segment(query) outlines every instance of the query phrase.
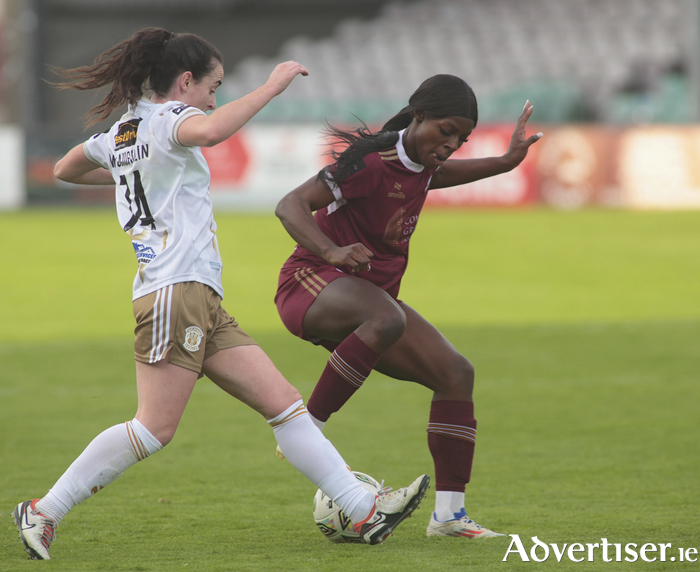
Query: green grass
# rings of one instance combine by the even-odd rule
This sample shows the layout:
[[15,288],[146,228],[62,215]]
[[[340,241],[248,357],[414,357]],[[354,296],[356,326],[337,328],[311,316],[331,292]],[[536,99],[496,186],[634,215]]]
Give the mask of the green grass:
[[[700,548],[700,454],[699,385],[700,355],[700,213],[555,212],[537,211],[424,212],[412,248],[412,262],[401,297],[433,321],[476,366],[479,437],[472,483],[468,486],[467,508],[478,523],[519,536],[529,551],[534,536],[547,543],[672,543],[676,547]],[[264,420],[204,380],[199,383],[174,442],[156,456],[133,467],[107,489],[75,509],[62,523],[49,563],[27,562],[9,515],[16,502],[44,494],[91,439],[104,428],[132,417],[136,407],[130,295],[134,266],[130,245],[111,212],[58,210],[0,215],[0,380],[0,571],[24,571],[40,566],[57,571],[286,570],[522,570],[526,569],[693,570],[698,563],[663,562],[569,562],[523,563],[516,554],[502,562],[511,541],[508,537],[479,542],[424,537],[434,495],[432,488],[422,508],[382,547],[332,545],[315,528],[310,515],[314,486],[274,456],[274,439]],[[284,332],[272,303],[278,268],[293,245],[273,217],[218,215],[219,237],[225,260],[226,305],[307,399],[326,358],[326,353]],[[432,467],[425,436],[429,396],[422,388],[373,374],[363,388],[329,424],[326,433],[352,466],[398,487]]]

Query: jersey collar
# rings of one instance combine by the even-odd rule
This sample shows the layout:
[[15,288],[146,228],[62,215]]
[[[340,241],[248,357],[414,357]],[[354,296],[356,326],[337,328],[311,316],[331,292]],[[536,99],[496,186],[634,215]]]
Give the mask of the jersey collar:
[[128,104],[128,108],[125,117],[132,117],[136,115],[138,109],[140,113],[153,111],[160,104],[156,104],[146,97],[142,96],[137,102],[136,104]]
[[418,163],[413,162],[406,153],[403,143],[403,136],[404,130],[399,131],[399,138],[396,145],[398,155],[403,165],[408,169],[414,172],[418,173],[423,171],[425,167]]

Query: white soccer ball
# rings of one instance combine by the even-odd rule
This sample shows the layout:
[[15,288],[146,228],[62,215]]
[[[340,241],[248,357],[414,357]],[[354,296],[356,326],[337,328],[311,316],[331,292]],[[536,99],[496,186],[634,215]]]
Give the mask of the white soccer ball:
[[[317,526],[323,535],[333,542],[342,543],[364,543],[361,537],[354,531],[352,522],[334,502],[319,488],[314,497],[313,515]],[[363,487],[377,495],[381,489],[381,485],[372,476],[356,471],[352,471]]]

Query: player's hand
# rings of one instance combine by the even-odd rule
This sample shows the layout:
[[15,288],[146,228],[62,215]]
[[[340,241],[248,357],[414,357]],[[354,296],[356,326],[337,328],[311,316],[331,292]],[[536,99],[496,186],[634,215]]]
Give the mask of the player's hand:
[[374,255],[367,247],[360,243],[342,247],[338,247],[329,252],[325,257],[327,262],[334,266],[349,266],[354,274],[355,273],[371,269],[371,259]]
[[525,158],[528,152],[530,146],[540,139],[544,133],[537,133],[529,137],[526,134],[526,125],[528,120],[532,114],[533,110],[533,106],[528,100],[525,105],[514,130],[506,156],[512,163],[513,168],[520,164]]
[[308,70],[302,65],[294,61],[288,61],[277,65],[267,80],[266,84],[274,88],[277,95],[281,94],[289,85],[297,75],[308,76],[309,74]]

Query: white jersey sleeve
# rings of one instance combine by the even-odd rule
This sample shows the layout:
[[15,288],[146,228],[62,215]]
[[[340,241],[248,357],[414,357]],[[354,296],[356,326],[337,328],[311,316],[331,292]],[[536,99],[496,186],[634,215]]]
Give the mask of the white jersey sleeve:
[[96,134],[83,144],[83,150],[87,158],[97,165],[106,169],[109,169],[108,151],[108,146],[106,143],[109,137],[109,132],[105,132]]
[[185,147],[178,142],[177,131],[184,120],[203,111],[179,102],[156,103],[141,98],[108,132],[93,136],[82,145],[87,158],[111,171],[116,184],[117,216],[122,227],[130,236],[139,267],[134,283],[133,298],[137,298],[171,284],[188,281],[196,281],[209,285],[223,298],[221,278],[222,264],[216,237],[216,228],[209,192],[210,175],[208,167],[199,147]]
[[184,104],[173,103],[167,107],[166,111],[158,116],[157,120],[153,122],[153,126],[154,134],[160,138],[167,139],[172,145],[182,146],[177,136],[179,128],[183,121],[195,115],[205,115],[205,113],[194,107]]

